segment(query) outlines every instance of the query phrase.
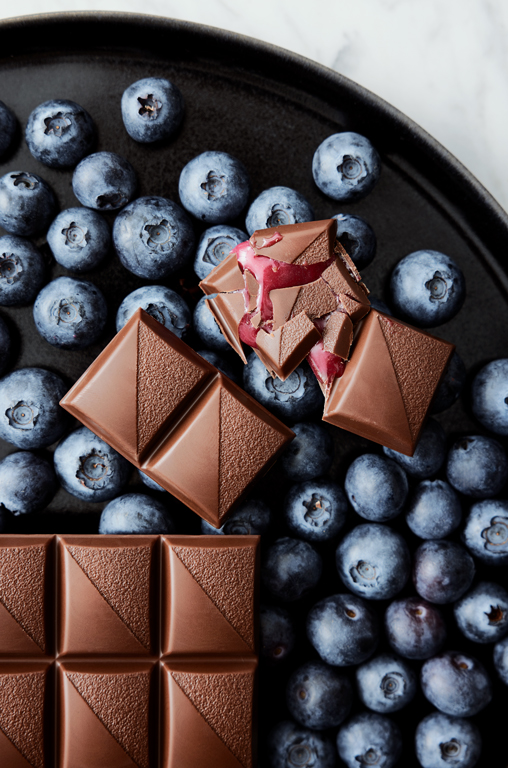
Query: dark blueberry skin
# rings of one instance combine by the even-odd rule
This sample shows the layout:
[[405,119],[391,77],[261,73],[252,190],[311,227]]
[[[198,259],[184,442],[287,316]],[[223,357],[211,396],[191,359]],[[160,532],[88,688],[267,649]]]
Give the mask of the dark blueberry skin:
[[109,252],[111,241],[111,234],[108,224],[100,214],[87,208],[75,207],[64,210],[54,219],[47,233],[47,240],[56,261],[68,270],[79,273],[91,270],[98,266]]
[[101,291],[92,282],[61,276],[52,281],[41,290],[34,304],[33,313],[35,325],[41,336],[53,346],[63,349],[84,349],[98,340],[104,329],[107,317],[107,303]]
[[162,492],[166,492],[164,488],[140,470],[138,470],[139,477],[144,485],[150,489]]
[[127,204],[134,196],[137,185],[137,180],[135,172],[131,164],[124,158],[114,153],[104,151],[89,155],[82,160],[75,169],[72,180],[73,192],[81,204],[86,207],[101,211],[118,210]]
[[0,462],[0,508],[16,515],[28,514],[42,511],[50,501],[57,490],[58,484],[52,465],[47,461],[28,451],[21,451],[9,455]]
[[504,486],[508,478],[508,458],[505,450],[501,444],[493,438],[479,435],[474,435],[461,438],[454,443],[448,454],[446,469],[448,482],[458,491],[465,495],[482,499],[489,498],[497,495]]
[[269,756],[271,768],[321,768],[336,768],[336,755],[335,748],[331,740],[314,731],[303,728],[289,721],[279,723],[271,732],[268,741]]
[[434,476],[444,463],[446,456],[446,435],[441,425],[433,419],[429,419],[423,428],[412,457],[405,455],[387,447],[383,447],[384,454],[393,459],[412,477],[418,480],[422,480]]
[[199,242],[194,260],[194,270],[199,278],[202,280],[224,259],[225,259],[234,247],[248,239],[248,235],[238,228],[226,225],[217,225],[206,230],[202,235]]
[[444,540],[430,540],[420,545],[416,551],[414,557],[413,579],[416,590],[420,596],[432,603],[443,604],[454,602],[460,598],[469,588],[475,574],[475,565],[473,559],[464,547],[455,542]]
[[335,483],[325,480],[312,480],[292,485],[284,501],[284,514],[288,527],[292,534],[305,540],[313,542],[329,540],[337,536],[345,523],[348,507],[345,495],[341,488]]
[[359,696],[364,705],[376,712],[383,714],[388,714],[399,710],[406,706],[415,696],[417,689],[417,680],[414,671],[403,659],[391,654],[382,654],[369,660],[356,669],[356,679]]
[[125,494],[114,499],[106,505],[101,514],[98,533],[105,535],[130,534],[169,534],[175,532],[175,525],[165,505],[159,501],[143,494]]
[[221,224],[236,218],[244,209],[248,200],[250,189],[250,183],[246,168],[243,163],[225,152],[207,151],[199,155],[189,162],[182,170],[179,181],[179,193],[182,204],[186,210],[198,219],[209,224]]
[[123,93],[121,100],[121,108],[123,123],[128,134],[136,141],[143,143],[149,143],[170,138],[178,129],[182,123],[184,112],[184,103],[182,95],[178,87],[166,79],[154,77],[148,77],[132,83]]
[[382,715],[371,713],[362,713],[353,717],[343,726],[339,730],[337,737],[337,748],[339,755],[348,768],[361,768],[374,765],[380,768],[392,768],[397,761],[402,751],[402,738],[398,726],[390,719]]
[[376,237],[373,229],[364,219],[357,215],[340,213],[333,216],[337,223],[337,238],[353,261],[358,270],[362,270],[372,262],[375,256],[376,250]]
[[315,183],[324,194],[333,199],[343,202],[351,202],[365,197],[374,187],[380,177],[381,165],[379,155],[368,139],[361,135],[353,132],[342,132],[331,135],[320,144],[314,155],[312,165],[312,172]]
[[262,582],[272,595],[284,601],[291,602],[298,600],[312,590],[320,580],[323,567],[321,557],[309,543],[286,537],[277,539],[266,551],[261,570],[261,576]]
[[508,686],[508,637],[505,638],[494,645],[493,660],[496,671],[499,677],[504,684]]
[[68,424],[68,414],[60,407],[59,402],[69,388],[58,375],[40,368],[25,368],[14,371],[0,380],[0,437],[21,449],[36,449],[46,447],[61,437]]
[[353,688],[349,679],[345,674],[319,661],[311,661],[304,664],[294,671],[290,677],[286,689],[286,702],[291,716],[304,727],[319,730],[323,730],[336,727],[345,720],[350,711],[353,699]]
[[11,171],[0,178],[0,224],[8,233],[25,237],[41,232],[47,228],[57,212],[57,200],[50,186],[38,175],[22,171]]
[[393,518],[401,512],[408,494],[408,482],[405,472],[396,462],[389,458],[375,454],[363,454],[352,462],[347,471],[345,482],[345,490],[351,504],[357,513],[362,517],[369,520],[382,522]]
[[494,360],[484,366],[476,375],[472,384],[471,395],[472,409],[475,416],[481,424],[494,433],[501,435],[508,435],[508,358]]
[[266,532],[270,525],[271,519],[271,515],[270,510],[264,502],[258,499],[250,499],[244,502],[231,513],[224,524],[219,528],[214,527],[204,520],[201,521],[201,529],[203,534],[210,535],[260,535]]
[[421,670],[421,687],[425,696],[440,712],[456,717],[469,717],[478,713],[491,701],[492,695],[491,683],[486,671],[481,663],[473,657],[454,651],[447,651],[426,661]]
[[17,125],[17,121],[13,112],[0,100],[0,158],[7,153],[13,144],[16,135]]
[[420,250],[412,253],[403,258],[395,267],[390,280],[391,302],[397,316],[419,327],[428,328],[438,326],[448,321],[455,316],[460,309],[465,298],[465,281],[462,271],[449,256],[434,250]]
[[84,108],[72,101],[56,99],[44,102],[33,110],[28,119],[26,129],[26,140],[30,153],[38,160],[49,167],[62,169],[75,167],[77,163],[92,151],[96,140],[96,131],[92,118]]
[[490,565],[498,565],[503,566],[508,565],[508,500],[486,500],[473,504],[466,519],[466,523],[463,531],[462,538],[464,543],[473,556]]
[[348,594],[336,594],[320,601],[310,610],[307,620],[307,637],[323,661],[333,666],[348,666],[361,663],[372,655],[378,643],[379,629],[377,616],[367,602],[354,595]]
[[460,525],[462,517],[462,510],[458,495],[449,484],[442,480],[422,480],[415,489],[407,508],[406,517],[406,522],[408,526],[415,535],[423,539],[438,539],[445,538]]
[[302,194],[288,187],[276,186],[265,190],[254,200],[249,209],[246,218],[246,230],[251,235],[257,230],[310,221],[314,220],[314,212],[310,204]]
[[0,236],[0,306],[17,306],[32,303],[45,282],[45,268],[43,256],[37,247],[25,238],[13,235]]
[[403,588],[410,575],[411,561],[408,547],[401,535],[387,526],[374,523],[357,526],[343,537],[336,551],[336,566],[342,582],[355,594],[367,599],[379,600],[392,598]]
[[217,295],[213,294],[210,296],[202,296],[197,303],[193,313],[193,326],[199,338],[204,345],[209,348],[220,353],[231,352],[231,346],[222,333],[216,320],[206,303],[206,299]]
[[167,328],[180,338],[184,336],[191,323],[191,313],[184,299],[171,289],[161,285],[149,285],[136,289],[124,298],[117,312],[116,319],[116,331],[120,331],[139,307],[145,310],[148,314]]
[[237,374],[236,370],[230,362],[230,361],[223,356],[211,350],[197,350],[198,354],[210,363],[226,376],[238,384],[240,384],[240,378]]
[[295,437],[286,449],[280,460],[280,465],[289,479],[300,482],[314,479],[326,474],[331,467],[334,455],[334,445],[332,436],[324,425],[310,422],[303,422],[293,426]]
[[1,316],[0,317],[0,376],[4,373],[10,361],[11,347],[11,340],[8,328]]
[[116,251],[123,266],[134,274],[144,278],[159,280],[167,277],[190,263],[194,249],[195,239],[191,221],[185,212],[175,203],[163,197],[141,197],[131,203],[117,216],[113,228],[113,240]]
[[415,747],[418,760],[423,768],[448,768],[452,765],[456,768],[473,768],[477,763],[481,753],[482,744],[480,732],[476,726],[469,720],[448,716],[442,713],[433,712],[422,720],[418,725],[415,734]]
[[64,489],[75,497],[85,501],[100,502],[112,499],[120,493],[128,481],[132,468],[129,462],[97,436],[84,426],[71,433],[57,445],[54,455],[55,469],[60,482]]
[[386,610],[384,622],[386,635],[392,649],[405,658],[422,660],[432,657],[442,649],[447,636],[446,627],[441,612],[437,607],[418,597],[411,597],[393,601]]
[[430,407],[430,413],[434,414],[439,413],[447,409],[453,405],[460,395],[464,387],[466,376],[466,368],[464,363],[456,351],[454,351],[450,359],[434,397]]
[[257,355],[253,352],[248,358],[248,362],[243,371],[243,383],[247,392],[281,419],[293,422],[301,422],[323,408],[323,397],[316,378],[307,365],[299,365],[284,382],[277,378],[272,378]]
[[273,606],[264,606],[262,605],[260,609],[260,637],[261,653],[262,657],[274,664],[278,664],[284,660],[290,654],[294,647],[296,642],[296,633],[294,625],[289,612],[284,608]]
[[501,585],[491,582],[480,582],[455,603],[454,608],[455,619],[460,630],[466,637],[474,642],[483,643],[497,642],[508,633],[508,593]]

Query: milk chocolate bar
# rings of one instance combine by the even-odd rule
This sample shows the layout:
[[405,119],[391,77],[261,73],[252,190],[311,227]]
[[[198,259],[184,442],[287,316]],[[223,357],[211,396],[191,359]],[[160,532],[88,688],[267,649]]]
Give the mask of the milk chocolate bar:
[[255,762],[253,733],[255,680],[257,662],[255,620],[257,596],[258,536],[25,536],[1,535],[0,540],[0,765],[12,768],[202,768],[250,768]]
[[62,406],[141,470],[214,526],[220,527],[231,509],[251,487],[255,480],[268,470],[294,433],[239,387],[143,310],[139,309],[60,402]]

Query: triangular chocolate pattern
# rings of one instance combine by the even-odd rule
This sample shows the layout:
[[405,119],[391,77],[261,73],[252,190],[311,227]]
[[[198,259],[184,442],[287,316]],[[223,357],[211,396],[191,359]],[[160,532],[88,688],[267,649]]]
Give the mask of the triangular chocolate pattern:
[[44,582],[46,555],[46,547],[34,545],[25,547],[5,547],[0,549],[0,599],[5,607],[23,629],[42,651],[45,651],[44,614]]
[[0,675],[0,728],[17,749],[34,768],[44,768],[43,737],[43,720],[45,675],[44,671],[38,671],[9,675],[4,674]]
[[233,672],[224,674],[179,672],[171,671],[173,678],[213,730],[245,768],[250,767],[252,760],[252,751],[250,739],[245,739],[245,734],[250,732],[252,720],[252,691],[253,679],[250,673]]
[[251,649],[254,649],[254,633],[252,617],[254,594],[254,586],[255,552],[253,547],[210,547],[204,548],[194,547],[173,546],[173,550],[190,573],[226,619],[234,628]]
[[325,230],[307,247],[293,263],[296,265],[309,264],[314,264],[328,260],[332,256],[329,231]]
[[150,626],[149,622],[150,610],[150,576],[151,550],[150,546],[102,548],[67,545],[67,549],[75,561],[113,610],[129,628],[139,642],[148,650],[150,649]]
[[149,768],[148,728],[149,680],[149,672],[138,672],[113,674],[66,672],[67,677],[94,713],[139,768]]

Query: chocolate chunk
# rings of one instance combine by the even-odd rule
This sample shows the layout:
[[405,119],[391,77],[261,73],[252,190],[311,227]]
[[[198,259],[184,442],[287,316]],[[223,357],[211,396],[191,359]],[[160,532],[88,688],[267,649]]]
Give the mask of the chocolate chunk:
[[[249,240],[255,251],[256,255],[265,256],[272,259],[290,264],[304,265],[309,264],[315,264],[329,259],[334,247],[337,227],[335,219],[326,220],[274,227],[255,231]],[[277,233],[281,235],[280,240],[272,237]],[[267,241],[274,243],[267,246],[262,244]]]
[[271,374],[284,381],[305,358],[313,346],[320,338],[319,332],[306,314],[302,312],[284,324],[271,334],[261,330],[256,337],[257,352],[262,361]]
[[236,258],[236,254],[232,251],[229,255],[218,264],[200,284],[203,291],[207,295],[220,292],[228,292],[240,290],[244,288],[244,283],[243,276]]
[[347,313],[336,311],[330,314],[323,331],[323,343],[324,349],[328,352],[338,356],[345,360],[349,359],[349,354],[353,339],[353,324]]
[[217,294],[216,296],[206,299],[207,306],[212,313],[223,334],[233,348],[245,363],[247,362],[240,337],[239,332],[240,322],[245,313],[245,303],[243,292]]

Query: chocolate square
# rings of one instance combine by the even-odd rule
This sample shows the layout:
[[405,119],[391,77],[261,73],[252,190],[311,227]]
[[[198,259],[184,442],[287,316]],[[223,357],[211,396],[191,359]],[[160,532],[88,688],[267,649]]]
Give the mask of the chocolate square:
[[45,732],[46,705],[49,661],[17,660],[15,661],[0,661],[0,765],[4,768],[44,768],[47,764],[45,756],[50,746],[46,743]]

